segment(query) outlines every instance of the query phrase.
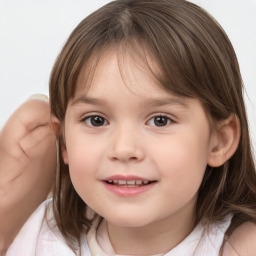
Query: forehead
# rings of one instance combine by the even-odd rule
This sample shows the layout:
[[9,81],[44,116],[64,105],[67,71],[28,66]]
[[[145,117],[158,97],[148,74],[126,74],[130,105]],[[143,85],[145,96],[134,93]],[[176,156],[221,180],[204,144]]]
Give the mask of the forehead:
[[160,75],[159,67],[151,56],[145,51],[128,49],[113,47],[109,47],[100,54],[98,54],[96,58],[92,58],[86,62],[80,72],[76,87],[76,92],[82,92],[86,94],[96,92],[103,92],[108,89],[108,85],[114,81],[118,84],[123,84],[134,93],[137,94],[144,92],[146,87],[149,93],[156,93],[156,91],[166,91],[156,77]]
[[188,108],[189,99],[184,97],[178,96],[166,91],[159,83],[148,66],[133,59],[131,54],[120,60],[116,52],[112,50],[109,50],[104,52],[99,60],[91,78],[89,86],[88,83],[88,77],[86,66],[84,67],[85,71],[80,73],[80,80],[78,84],[74,99],[73,99],[71,104],[73,105],[77,103],[86,103],[94,105],[108,105],[109,100],[113,106],[113,104],[122,104],[127,101],[131,103],[130,107],[134,107],[137,103],[141,106],[154,106],[173,105]]

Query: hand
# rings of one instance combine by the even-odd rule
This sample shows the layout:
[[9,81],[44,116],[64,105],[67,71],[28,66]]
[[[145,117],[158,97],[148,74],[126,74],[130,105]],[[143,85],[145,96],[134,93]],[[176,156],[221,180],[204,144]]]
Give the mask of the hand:
[[[47,102],[40,100],[28,100],[16,110],[7,122],[0,133],[0,228],[0,252],[4,247],[8,247],[14,237],[27,219],[40,203],[46,199],[48,194],[51,189],[56,168],[56,156],[55,137],[50,119],[50,110]],[[58,129],[58,122],[52,124],[57,132]]]

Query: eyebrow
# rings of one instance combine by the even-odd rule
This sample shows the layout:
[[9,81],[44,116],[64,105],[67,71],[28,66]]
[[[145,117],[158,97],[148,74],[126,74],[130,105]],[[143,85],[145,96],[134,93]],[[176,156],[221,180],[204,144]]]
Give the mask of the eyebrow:
[[84,95],[83,96],[76,98],[71,104],[71,105],[75,105],[81,103],[95,105],[105,105],[106,103],[105,101],[100,99],[88,97]]
[[[150,98],[142,101],[142,105],[144,105],[148,107],[158,107],[166,105],[176,105],[185,108],[189,108],[188,104],[186,102],[185,98],[169,97],[165,98]],[[84,95],[83,96],[76,98],[71,104],[71,105],[75,105],[81,103],[93,105],[107,105],[107,103],[105,100],[101,99],[88,97]]]
[[144,104],[150,107],[150,106],[155,107],[166,105],[175,105],[180,106],[184,108],[189,108],[188,104],[186,102],[185,98],[169,97],[167,98],[154,98],[146,99],[144,102]]

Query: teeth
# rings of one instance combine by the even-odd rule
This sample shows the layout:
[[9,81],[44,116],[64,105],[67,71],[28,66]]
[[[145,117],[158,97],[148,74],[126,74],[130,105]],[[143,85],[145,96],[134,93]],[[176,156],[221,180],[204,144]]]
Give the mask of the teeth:
[[130,185],[135,185],[136,181],[134,180],[130,180],[132,181],[127,181],[127,184]]
[[107,181],[109,184],[113,184],[121,186],[130,187],[135,187],[143,185],[146,185],[150,183],[149,181],[135,180],[108,180]]

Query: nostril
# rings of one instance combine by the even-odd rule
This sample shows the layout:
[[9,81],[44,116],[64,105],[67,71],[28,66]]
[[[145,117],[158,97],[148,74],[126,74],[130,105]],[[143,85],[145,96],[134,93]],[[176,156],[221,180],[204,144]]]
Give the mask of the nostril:
[[139,158],[135,157],[130,157],[130,160],[137,160]]
[[140,161],[144,158],[144,154],[143,153],[136,150],[117,150],[110,153],[110,159],[114,161],[122,161],[124,162],[131,161],[133,162]]
[[[125,162],[130,161],[134,161],[132,162],[138,161],[142,161],[140,160],[144,158],[144,153],[143,146],[139,144],[139,140],[137,140],[134,136],[132,137],[130,132],[129,135],[126,133],[122,135],[123,136],[117,134],[113,134],[113,139],[110,143],[110,147],[108,149],[108,154],[109,158],[113,161],[117,161],[117,160]],[[121,132],[124,133],[124,131]]]

